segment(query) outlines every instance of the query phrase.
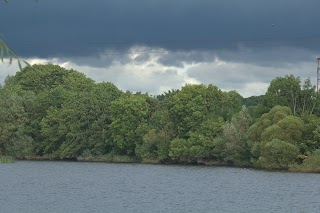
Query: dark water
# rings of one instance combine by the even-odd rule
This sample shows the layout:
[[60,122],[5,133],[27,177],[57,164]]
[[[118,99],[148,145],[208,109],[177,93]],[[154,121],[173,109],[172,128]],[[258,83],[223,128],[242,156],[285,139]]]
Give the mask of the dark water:
[[310,174],[267,172],[236,168],[189,166],[173,166],[129,164],[86,163],[73,162],[27,162],[19,162],[12,164],[0,164],[0,213],[39,212],[122,212],[226,212],[320,212],[320,174]]

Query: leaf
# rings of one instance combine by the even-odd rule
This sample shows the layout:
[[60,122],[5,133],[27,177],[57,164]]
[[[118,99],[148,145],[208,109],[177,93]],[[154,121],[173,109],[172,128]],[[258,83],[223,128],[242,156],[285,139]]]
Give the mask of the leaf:
[[22,60],[27,66],[31,67],[31,66],[27,61],[23,60]]
[[11,55],[10,58],[9,64],[12,64],[13,57]]
[[[14,52],[14,51],[9,48],[1,38],[0,40],[0,59],[3,64],[4,62],[4,58],[7,57],[9,58],[9,65],[11,65],[13,61],[14,58],[18,61],[19,69],[22,70],[22,66],[21,62],[25,63],[27,66],[31,67],[31,65],[24,60],[21,60]],[[0,35],[1,36],[2,36],[1,32]]]
[[18,60],[19,69],[22,70],[22,68],[20,60]]
[[0,57],[3,64],[4,60],[3,62],[4,57],[4,45],[3,47],[2,43],[0,43],[0,49],[1,53],[0,51]]

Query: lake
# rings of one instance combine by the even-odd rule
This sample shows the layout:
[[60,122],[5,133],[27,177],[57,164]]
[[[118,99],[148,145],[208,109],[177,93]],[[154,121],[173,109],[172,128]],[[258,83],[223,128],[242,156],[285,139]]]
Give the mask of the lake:
[[320,174],[309,174],[278,172],[268,172],[249,169],[205,166],[157,165],[72,162],[29,161],[20,161],[10,164],[0,164],[0,213],[51,212],[57,213],[76,212],[119,212],[123,213],[130,212],[245,212],[320,212]]

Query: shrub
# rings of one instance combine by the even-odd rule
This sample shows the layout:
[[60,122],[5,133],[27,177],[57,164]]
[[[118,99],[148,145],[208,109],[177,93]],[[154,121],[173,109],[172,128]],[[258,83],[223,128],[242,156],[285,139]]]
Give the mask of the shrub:
[[268,142],[264,144],[261,148],[261,154],[257,162],[258,166],[260,166],[264,168],[273,169],[288,169],[289,165],[294,164],[296,161],[298,157],[299,151],[298,147],[292,144],[283,141],[278,139],[274,139],[270,142]]

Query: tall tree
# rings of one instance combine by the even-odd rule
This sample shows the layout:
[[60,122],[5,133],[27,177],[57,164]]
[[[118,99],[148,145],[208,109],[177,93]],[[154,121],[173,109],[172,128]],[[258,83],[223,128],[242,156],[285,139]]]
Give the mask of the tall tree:
[[183,138],[188,138],[188,132],[195,131],[200,125],[203,121],[209,118],[217,118],[222,116],[223,100],[224,96],[222,91],[215,86],[210,85],[208,86],[201,84],[199,85],[186,85],[177,93],[172,97],[171,101],[171,106],[169,110],[170,116],[172,118],[175,128],[177,129],[178,137]]
[[251,154],[250,152],[252,147],[248,140],[248,131],[251,122],[251,118],[247,108],[244,105],[242,109],[238,114],[232,118],[231,122],[226,123],[223,128],[223,136],[226,140],[225,153],[226,157],[225,160],[231,162],[238,164],[250,164]]
[[67,158],[80,156],[85,151],[92,152],[93,155],[99,155],[104,154],[111,149],[109,125],[111,124],[111,103],[120,97],[121,93],[112,83],[100,83],[93,86],[92,90],[88,91],[75,93],[63,102],[61,109],[53,107],[48,111],[48,115],[41,121],[42,133],[46,144],[45,153],[55,153],[63,158]]
[[278,77],[273,80],[272,81],[269,86],[266,95],[266,101],[267,105],[271,108],[274,106],[279,105],[286,106],[290,107],[293,113],[293,115],[296,115],[298,109],[300,93],[301,93],[301,84],[300,86],[301,81],[299,77],[297,77],[297,78],[292,75],[287,75],[284,77]]
[[315,108],[318,103],[316,91],[316,87],[311,84],[311,82],[310,78],[309,78],[305,80],[300,94],[299,107],[298,105],[299,110],[299,114],[303,115],[304,114],[309,114],[309,115],[313,114]]
[[29,136],[26,133],[30,119],[28,115],[28,107],[34,98],[34,94],[31,92],[27,92],[23,91],[18,87],[10,87],[12,88],[0,89],[0,150],[0,154],[7,154],[15,156],[19,158],[23,158],[32,154],[33,143],[33,139]]
[[112,122],[110,126],[111,135],[113,140],[114,146],[114,152],[118,154],[125,155],[134,155],[135,153],[136,146],[143,143],[143,136],[146,134],[150,107],[147,101],[148,95],[140,95],[126,94],[111,104],[111,118]]

